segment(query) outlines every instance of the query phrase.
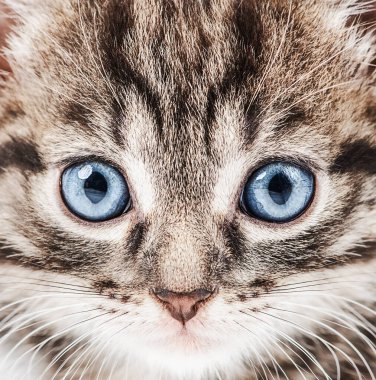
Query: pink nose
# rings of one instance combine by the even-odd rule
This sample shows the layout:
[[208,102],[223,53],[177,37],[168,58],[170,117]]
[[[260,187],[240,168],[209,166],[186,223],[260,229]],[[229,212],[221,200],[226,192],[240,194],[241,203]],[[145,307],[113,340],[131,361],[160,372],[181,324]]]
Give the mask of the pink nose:
[[172,317],[179,321],[184,325],[188,321],[196,315],[199,308],[203,303],[206,300],[213,294],[213,291],[209,291],[205,289],[198,289],[188,293],[178,293],[163,289],[154,290],[155,296],[164,304],[170,313]]

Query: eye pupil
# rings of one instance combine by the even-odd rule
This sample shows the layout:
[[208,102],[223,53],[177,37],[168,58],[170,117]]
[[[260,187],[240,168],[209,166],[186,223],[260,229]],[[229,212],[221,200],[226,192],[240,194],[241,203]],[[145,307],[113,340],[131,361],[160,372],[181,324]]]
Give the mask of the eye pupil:
[[289,199],[292,192],[292,186],[291,182],[287,176],[283,173],[279,173],[272,177],[269,183],[268,188],[269,194],[273,201],[279,205],[285,204]]
[[240,204],[242,210],[249,215],[268,222],[283,223],[293,220],[305,211],[309,205],[314,193],[314,178],[311,172],[297,165],[291,163],[276,161],[268,164],[258,169],[249,177],[241,195]]
[[92,203],[96,204],[103,200],[107,193],[108,188],[108,184],[105,178],[101,173],[95,171],[85,180],[84,187],[85,195],[89,198]]
[[124,177],[117,169],[110,165],[105,163],[93,161],[74,164],[64,170],[61,179],[61,193],[64,203],[71,212],[82,219],[94,222],[105,221],[115,218],[126,212],[129,208],[131,204],[131,200],[129,190]]

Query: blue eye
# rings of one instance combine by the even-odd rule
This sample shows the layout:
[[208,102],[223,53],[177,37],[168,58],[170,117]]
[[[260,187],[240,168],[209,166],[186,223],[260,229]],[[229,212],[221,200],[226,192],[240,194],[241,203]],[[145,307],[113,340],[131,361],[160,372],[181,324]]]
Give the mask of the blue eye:
[[130,205],[130,196],[128,187],[124,178],[117,169],[107,164],[96,162],[85,162],[70,166],[63,172],[61,180],[61,188],[62,196],[66,205],[72,213],[85,220],[96,222],[108,220],[116,217],[122,214]]
[[245,212],[259,219],[271,222],[281,223],[291,221],[302,213],[309,205],[312,199],[314,192],[314,179],[312,174],[308,171],[296,165],[283,162],[275,162],[264,166],[253,173],[246,184],[242,193],[240,202],[241,206]]

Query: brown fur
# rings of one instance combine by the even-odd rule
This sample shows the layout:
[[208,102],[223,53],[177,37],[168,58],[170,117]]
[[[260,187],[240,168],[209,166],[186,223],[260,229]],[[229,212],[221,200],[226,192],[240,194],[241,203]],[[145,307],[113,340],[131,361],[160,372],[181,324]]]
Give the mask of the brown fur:
[[[325,280],[341,273],[351,288],[353,275],[364,281],[361,296],[352,300],[365,305],[368,311],[359,310],[373,332],[375,295],[368,277],[363,280],[364,262],[370,271],[375,270],[375,189],[376,154],[374,73],[369,64],[375,56],[372,34],[359,26],[357,3],[322,1],[281,1],[225,0],[188,2],[172,0],[51,1],[32,0],[32,5],[17,0],[9,2],[20,15],[6,55],[13,71],[2,83],[0,97],[0,215],[0,250],[5,269],[25,267],[31,278],[55,273],[67,283],[78,281],[104,299],[112,299],[117,313],[131,303],[142,316],[144,302],[154,302],[149,290],[162,287],[178,293],[219,287],[219,297],[236,311],[257,319],[275,313],[272,294],[278,295],[279,287],[296,282],[310,281],[317,272]],[[239,209],[239,194],[246,179],[258,167],[275,160],[285,160],[310,168],[316,177],[317,188],[314,201],[306,213],[293,222],[282,225],[264,223],[248,217]],[[112,221],[95,224],[81,221],[67,211],[59,196],[59,173],[70,164],[86,157],[111,163],[125,173],[134,200],[131,211]],[[256,367],[265,367],[296,380],[303,375],[280,351],[275,357],[285,374],[266,356],[264,364],[251,357]],[[269,377],[259,369],[241,370],[234,361],[233,367],[217,370],[226,378]],[[324,369],[335,378],[333,357],[323,356],[318,339],[312,347],[302,339],[302,344],[310,348]],[[283,334],[280,338],[306,372],[310,368],[321,379],[322,371],[299,356],[299,352]],[[355,342],[374,372],[374,337],[371,333],[369,346],[363,338]],[[339,359],[347,379],[357,379],[356,371],[343,354]],[[332,330],[315,326],[314,332],[335,345],[337,338]],[[353,342],[358,330],[338,327]],[[359,371],[368,379],[370,369],[358,362]],[[360,359],[347,346],[345,350],[356,362]],[[232,316],[222,315],[223,320],[233,324]],[[295,338],[305,334],[296,330]],[[281,311],[278,318],[289,317]]]

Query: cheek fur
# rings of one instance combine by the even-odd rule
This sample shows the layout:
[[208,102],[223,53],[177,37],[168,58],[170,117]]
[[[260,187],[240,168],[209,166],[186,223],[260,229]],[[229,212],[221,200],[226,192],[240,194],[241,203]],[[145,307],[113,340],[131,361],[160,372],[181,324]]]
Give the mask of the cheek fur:
[[[318,378],[375,379],[375,269],[375,151],[374,31],[356,25],[373,17],[366,5],[354,0],[344,2],[254,1],[221,0],[214,2],[141,1],[76,2],[72,0],[7,2],[16,14],[15,33],[9,36],[9,53],[12,75],[0,79],[0,370],[4,379],[39,378],[156,379],[199,379]],[[239,212],[239,195],[251,169],[282,156],[296,163],[303,160],[316,175],[316,194],[308,210],[294,221],[283,224],[262,223]],[[80,159],[92,154],[114,163],[127,179],[134,200],[132,211],[109,222],[87,223],[73,216],[62,202],[59,185],[61,169],[57,163],[67,157]],[[173,316],[193,307],[194,317],[184,323]],[[209,290],[213,292],[207,300],[193,298]],[[169,297],[163,300],[156,296],[158,290]],[[3,32],[0,16],[0,46]]]

